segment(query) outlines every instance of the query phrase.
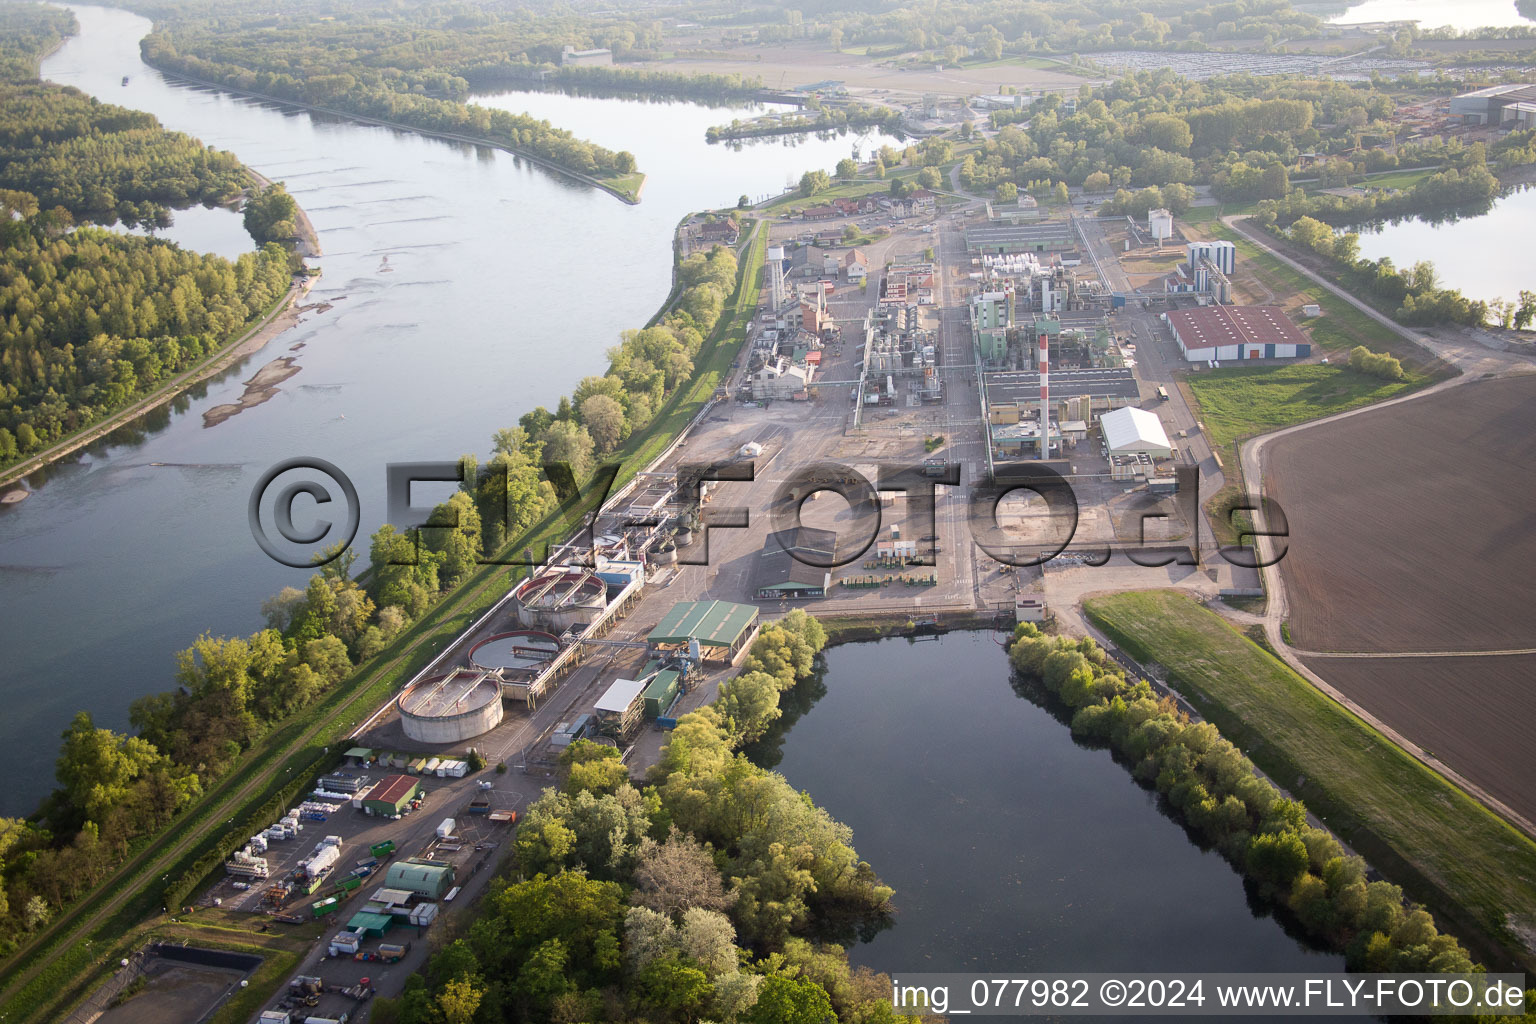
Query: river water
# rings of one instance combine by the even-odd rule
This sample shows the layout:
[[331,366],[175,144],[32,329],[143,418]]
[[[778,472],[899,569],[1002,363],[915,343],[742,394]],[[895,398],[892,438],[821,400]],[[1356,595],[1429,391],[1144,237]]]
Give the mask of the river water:
[[[851,149],[852,138],[730,149],[704,143],[705,128],[757,110],[525,94],[502,95],[497,104],[568,117],[567,125],[609,146],[630,148],[650,176],[641,205],[632,206],[506,153],[326,118],[168,82],[139,60],[138,43],[151,23],[125,11],[73,5],[82,31],[43,64],[43,76],[119,104],[152,112],[167,126],[231,151],[269,178],[285,181],[318,230],[324,272],[309,301],[329,304],[235,367],[82,454],[28,479],[31,497],[0,509],[0,738],[10,765],[37,767],[13,774],[0,794],[0,814],[26,813],[49,788],[58,737],[76,710],[90,708],[99,724],[125,729],[132,699],[173,685],[174,654],[202,632],[247,633],[261,626],[260,603],[287,584],[302,586],[308,573],[275,564],[259,552],[246,523],[246,500],[262,472],[280,459],[310,454],[331,461],[355,480],[361,503],[360,545],[384,519],[385,464],[488,452],[490,435],[537,404],[551,405],[584,375],[602,373],[621,329],[642,326],[670,289],[672,228],[687,211],[777,191],[808,167],[830,168]],[[255,368],[289,355],[303,368],[268,401],[208,428],[203,412],[238,400]],[[167,236],[212,246],[236,245],[226,211],[183,211]],[[443,493],[416,487],[413,500],[430,503]],[[893,140],[868,135],[862,148]]]
[[773,767],[853,830],[856,849],[896,891],[894,924],[850,951],[852,961],[884,971],[1343,971],[1342,957],[1313,950],[1248,901],[1242,879],[1217,853],[1202,851],[1108,751],[1078,746],[1066,723],[1010,686],[1007,657],[989,633],[961,633],[922,643],[896,639],[834,647],[825,654],[825,672],[786,695],[789,724],[748,752],[760,763]]
[[1489,301],[1501,298],[1516,301],[1520,290],[1536,288],[1526,260],[1489,258],[1508,251],[1515,240],[1536,236],[1536,189],[1525,188],[1498,199],[1486,213],[1474,216],[1436,221],[1418,217],[1406,218],[1396,222],[1350,228],[1359,232],[1361,257],[1372,259],[1389,257],[1400,270],[1424,259],[1434,263],[1441,287],[1457,288],[1470,298]]

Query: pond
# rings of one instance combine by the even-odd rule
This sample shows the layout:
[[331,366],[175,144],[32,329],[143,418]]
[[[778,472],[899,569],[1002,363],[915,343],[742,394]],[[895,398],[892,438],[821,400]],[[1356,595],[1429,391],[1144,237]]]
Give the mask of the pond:
[[884,971],[1343,971],[1343,957],[1315,950],[1251,903],[1243,879],[1218,853],[1201,849],[1107,750],[1080,746],[1040,693],[1014,689],[1005,652],[990,633],[957,633],[924,642],[895,639],[833,647],[825,655],[825,672],[786,695],[789,724],[748,753],[777,770],[853,829],[856,850],[896,892],[894,924],[849,951],[852,961]]

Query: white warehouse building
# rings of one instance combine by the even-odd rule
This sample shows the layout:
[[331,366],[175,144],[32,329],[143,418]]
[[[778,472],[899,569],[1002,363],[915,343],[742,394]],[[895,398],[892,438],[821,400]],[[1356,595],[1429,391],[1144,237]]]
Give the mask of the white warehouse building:
[[1173,450],[1159,417],[1154,413],[1134,407],[1125,407],[1104,414],[1098,421],[1110,456],[1144,454],[1154,459],[1170,459]]

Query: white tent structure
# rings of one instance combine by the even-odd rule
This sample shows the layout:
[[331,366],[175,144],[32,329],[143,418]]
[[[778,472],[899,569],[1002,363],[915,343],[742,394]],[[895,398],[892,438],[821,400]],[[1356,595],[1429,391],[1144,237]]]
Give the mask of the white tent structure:
[[1166,459],[1172,456],[1172,447],[1159,417],[1154,413],[1134,407],[1126,407],[1103,414],[1099,422],[1110,456],[1144,453],[1155,459]]

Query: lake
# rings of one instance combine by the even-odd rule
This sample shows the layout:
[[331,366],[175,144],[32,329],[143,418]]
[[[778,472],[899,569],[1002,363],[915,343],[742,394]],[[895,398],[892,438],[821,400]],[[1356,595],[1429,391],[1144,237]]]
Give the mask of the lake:
[[1512,0],[1367,0],[1327,19],[1330,23],[1339,24],[1385,21],[1416,20],[1424,30],[1448,25],[1462,32],[1485,27],[1500,27],[1534,24],[1518,12]]
[[1501,298],[1516,300],[1520,290],[1536,288],[1527,263],[1521,259],[1489,258],[1498,252],[1512,251],[1513,240],[1536,236],[1536,190],[1523,189],[1496,200],[1488,213],[1438,222],[1416,217],[1379,225],[1358,226],[1361,257],[1372,259],[1390,257],[1398,268],[1406,268],[1423,259],[1434,262],[1441,286],[1459,289],[1470,298],[1488,301]]
[[854,831],[855,848],[896,891],[894,925],[850,950],[851,961],[883,971],[1343,971],[1343,957],[1312,949],[1250,903],[1241,876],[1215,852],[1203,851],[1108,752],[1076,744],[1066,723],[1012,687],[1006,653],[990,633],[957,633],[922,642],[894,639],[834,647],[825,653],[825,673],[784,696],[800,717],[748,753],[779,771]]

